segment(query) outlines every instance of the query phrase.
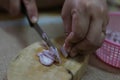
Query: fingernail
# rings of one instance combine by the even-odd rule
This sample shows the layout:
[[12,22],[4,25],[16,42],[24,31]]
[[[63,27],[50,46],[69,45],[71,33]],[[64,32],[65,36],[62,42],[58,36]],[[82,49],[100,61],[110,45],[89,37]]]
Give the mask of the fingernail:
[[36,23],[37,21],[37,17],[33,16],[31,20],[32,20],[32,23]]

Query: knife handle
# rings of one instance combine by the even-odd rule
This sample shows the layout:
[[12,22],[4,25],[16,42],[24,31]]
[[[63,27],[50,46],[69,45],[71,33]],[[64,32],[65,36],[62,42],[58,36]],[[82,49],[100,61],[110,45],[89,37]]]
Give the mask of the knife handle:
[[21,3],[21,11],[26,17],[28,21],[30,26],[33,27],[34,25],[34,23],[32,23],[29,17],[25,6],[22,0]]

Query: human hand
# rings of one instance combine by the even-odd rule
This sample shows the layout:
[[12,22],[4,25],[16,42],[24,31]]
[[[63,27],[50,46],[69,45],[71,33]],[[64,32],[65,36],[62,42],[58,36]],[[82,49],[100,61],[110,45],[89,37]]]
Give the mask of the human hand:
[[108,22],[108,12],[107,7],[106,0],[65,0],[64,5],[62,11],[62,16],[65,28],[65,30],[67,37],[65,41],[65,46],[64,46],[66,50],[72,57],[77,55],[78,53],[82,54],[86,54],[91,53],[97,50],[102,44],[104,40],[106,33],[106,26]]
[[0,0],[0,7],[4,9],[10,13],[11,14],[15,16],[19,15],[20,13],[21,15],[21,3],[22,1],[25,6],[27,11],[28,16],[33,23],[37,22],[38,14],[37,7],[35,1],[37,0]]

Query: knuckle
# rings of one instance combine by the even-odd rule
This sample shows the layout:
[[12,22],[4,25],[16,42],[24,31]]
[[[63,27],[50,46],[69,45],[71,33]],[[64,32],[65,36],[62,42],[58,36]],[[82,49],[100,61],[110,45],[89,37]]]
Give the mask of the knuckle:
[[79,13],[78,11],[80,11],[76,8],[73,8],[71,11],[71,13],[73,17],[73,18],[77,18]]

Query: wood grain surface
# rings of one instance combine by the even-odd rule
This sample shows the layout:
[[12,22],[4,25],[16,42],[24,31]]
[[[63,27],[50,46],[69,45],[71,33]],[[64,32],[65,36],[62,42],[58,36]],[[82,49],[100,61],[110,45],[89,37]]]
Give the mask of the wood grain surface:
[[[41,52],[44,48],[40,42],[37,42],[33,44],[22,50],[18,56],[10,63],[7,73],[7,76],[8,80],[80,80],[82,76],[83,75],[88,62],[88,56],[78,56],[74,58],[65,58],[61,55],[60,56],[62,60],[62,63],[60,64],[54,63],[54,64],[50,66],[46,66],[42,65],[39,61],[39,58],[37,56],[38,52]],[[61,38],[53,39],[52,40],[59,50],[61,46],[62,46],[64,42],[64,38],[62,36]],[[60,50],[58,51],[61,53]]]

